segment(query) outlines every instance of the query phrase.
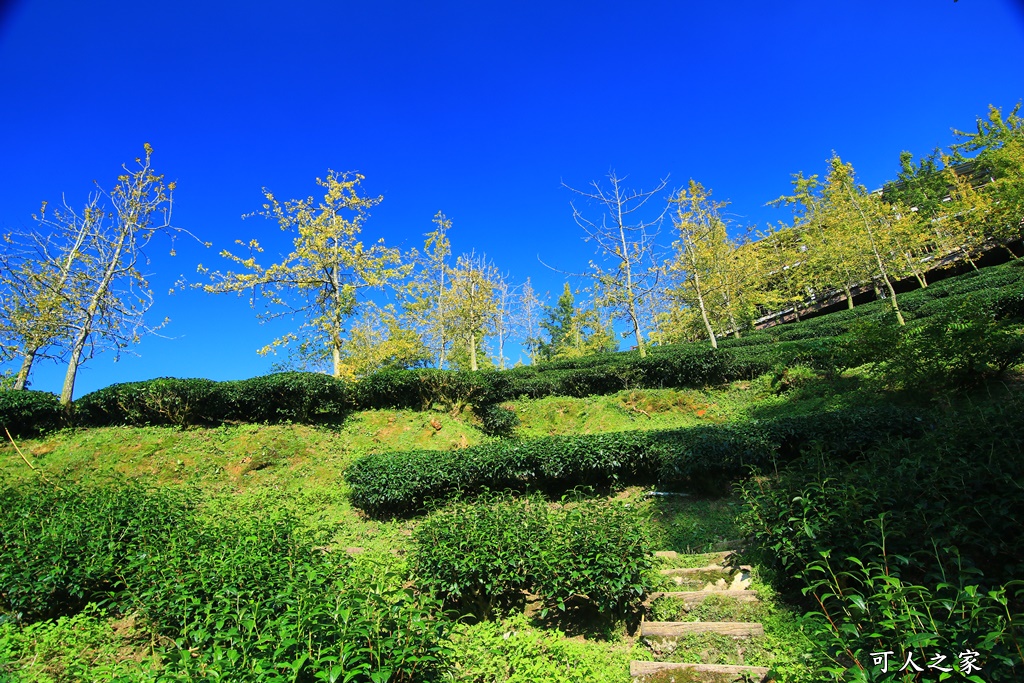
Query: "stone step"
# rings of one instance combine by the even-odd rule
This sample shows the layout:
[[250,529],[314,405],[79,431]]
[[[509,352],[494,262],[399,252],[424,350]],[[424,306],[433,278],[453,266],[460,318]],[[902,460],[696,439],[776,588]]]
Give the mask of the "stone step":
[[[739,542],[731,541],[727,541],[715,545],[711,552],[703,553],[691,553],[694,555],[712,555],[720,564],[740,546]],[[672,559],[678,558],[681,554],[676,551],[670,550],[662,550],[653,552],[655,557],[661,558]]]
[[755,591],[741,589],[737,590],[729,589],[721,590],[681,591],[651,592],[643,603],[647,604],[660,597],[674,598],[683,601],[688,609],[712,595],[734,599],[741,602],[756,602],[760,599]]
[[765,635],[762,624],[758,623],[732,622],[666,622],[644,621],[640,627],[640,636],[663,637],[678,637],[695,633],[715,633],[740,638],[747,638]]
[[743,665],[726,665],[640,661],[632,661],[630,665],[630,675],[634,677],[674,671],[691,671],[702,674],[708,674],[716,676],[712,680],[735,680],[739,676],[751,676],[758,681],[766,680],[768,673],[768,668]]
[[750,572],[753,568],[749,565],[742,565],[737,568],[725,566],[718,564],[714,564],[703,567],[693,568],[670,568],[660,570],[660,574],[668,576],[682,576],[713,572],[724,573],[733,573],[737,571],[746,572]]

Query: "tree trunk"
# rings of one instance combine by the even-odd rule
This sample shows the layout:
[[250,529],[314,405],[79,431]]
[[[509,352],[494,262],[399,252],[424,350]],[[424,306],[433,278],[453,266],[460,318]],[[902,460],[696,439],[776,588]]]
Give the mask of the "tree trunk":
[[470,365],[471,371],[477,371],[478,367],[477,366],[476,350],[475,341],[475,332],[472,332],[469,337],[469,345]]
[[19,371],[14,388],[16,390],[21,390],[25,389],[28,376],[36,354],[39,348],[32,348],[27,350],[26,350],[22,365]]
[[620,214],[616,217],[620,233],[621,252],[620,257],[624,265],[626,280],[626,292],[629,314],[640,357],[645,358],[646,352],[636,310],[636,302],[633,288],[631,263],[629,259],[629,254],[620,206]]
[[60,401],[61,405],[65,407],[69,406],[72,400],[77,370],[84,347],[89,335],[91,323],[91,318],[88,323],[80,329],[79,333],[76,338],[71,352],[63,386]]
[[336,378],[341,378],[341,358],[340,347],[337,340],[332,340],[332,347],[333,376]]
[[849,284],[844,284],[843,290],[846,297],[848,311],[854,309],[854,302],[852,292]]
[[879,272],[889,292],[891,300],[891,306],[895,314],[900,325],[905,327],[905,321],[899,308],[894,288],[889,278],[872,230],[869,222],[860,204],[855,197],[852,188],[847,187],[849,194],[861,217],[866,229]]
[[718,349],[718,343],[712,326],[710,323],[705,304],[703,294],[700,287],[699,276],[694,272],[694,283],[703,322],[704,322],[712,347]]
[[634,307],[631,302],[630,306],[631,314],[631,321],[633,325],[633,330],[634,336],[637,342],[637,347],[641,358],[646,358],[646,351],[644,342],[637,318],[634,311]]

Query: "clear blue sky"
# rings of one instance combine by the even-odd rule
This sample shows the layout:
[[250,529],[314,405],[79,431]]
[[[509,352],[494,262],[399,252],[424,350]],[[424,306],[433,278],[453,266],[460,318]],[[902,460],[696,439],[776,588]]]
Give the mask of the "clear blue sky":
[[[541,266],[537,256],[566,270],[582,270],[593,254],[571,216],[565,184],[582,186],[614,169],[636,187],[649,187],[666,174],[675,188],[694,178],[728,201],[739,226],[788,219],[787,213],[763,205],[789,189],[790,173],[821,173],[833,149],[855,165],[862,183],[874,188],[895,175],[901,149],[919,156],[953,141],[951,128],[970,128],[991,103],[1009,109],[1024,96],[1024,9],[1014,0],[918,0],[838,2],[339,2],[89,2],[27,0],[0,4],[0,230],[27,229],[42,199],[82,205],[94,179],[110,187],[122,163],[140,155],[144,141],[155,146],[154,167],[176,183],[174,222],[214,244],[211,250],[181,243],[172,259],[165,244],[153,244],[150,270],[157,298],[151,319],[172,318],[164,339],[148,337],[135,349],[141,357],[93,358],[80,373],[75,396],[109,384],[159,376],[241,378],[265,373],[272,362],[254,352],[286,328],[259,325],[245,300],[193,291],[166,295],[179,274],[195,279],[196,264],[225,268],[217,252],[237,239],[259,238],[272,256],[290,245],[274,224],[239,216],[260,207],[264,185],[281,198],[307,196],[327,169],[361,171],[367,191],[385,196],[367,224],[366,239],[417,248],[438,209],[452,218],[454,250],[484,252],[519,281],[531,276],[539,290],[559,294],[564,277]],[[59,392],[64,367],[45,362],[34,371],[33,388]]]

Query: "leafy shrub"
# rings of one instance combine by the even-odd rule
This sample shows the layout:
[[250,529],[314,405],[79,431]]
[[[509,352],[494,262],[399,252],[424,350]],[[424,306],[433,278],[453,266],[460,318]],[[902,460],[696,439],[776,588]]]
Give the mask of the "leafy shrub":
[[399,515],[420,511],[431,501],[443,501],[460,493],[475,494],[483,490],[513,490],[540,489],[560,493],[578,486],[606,486],[613,482],[630,482],[651,481],[660,461],[659,456],[666,433],[653,432],[641,433],[624,433],[554,437],[517,441],[505,440],[454,451],[443,452],[422,450],[371,454],[357,460],[345,473],[353,503],[367,512],[377,515]]
[[480,407],[475,411],[482,421],[482,430],[487,434],[493,436],[511,436],[516,426],[520,424],[519,417],[511,407],[493,404]]
[[539,498],[490,497],[476,504],[457,503],[430,514],[415,532],[416,546],[413,562],[417,574],[457,606],[481,619],[524,605],[526,590],[541,595],[547,612],[554,610],[575,623],[585,616],[621,617],[636,607],[647,588],[644,575],[653,565],[643,521],[624,505],[604,502],[582,502],[551,510]]
[[901,327],[890,319],[866,322],[854,331],[854,345],[864,361],[873,363],[878,375],[890,386],[912,387],[925,391],[968,386],[990,376],[1000,376],[1009,368],[1024,359],[1024,328],[1019,321],[1004,321],[999,319],[989,302],[979,301],[969,295],[952,306],[920,322]]
[[[145,665],[152,656],[150,637],[142,628],[111,629],[113,616],[94,605],[88,605],[83,611],[71,616],[28,624],[0,621],[0,680],[13,683],[17,681],[115,681],[119,683],[157,681],[156,668]],[[130,619],[122,623],[127,626],[134,622]]]
[[465,627],[455,638],[458,665],[455,681],[461,683],[621,683],[633,656],[630,651],[622,648],[610,648],[606,645],[589,640],[568,639],[558,629],[540,628],[532,625],[527,617],[517,613],[504,621],[484,622]]
[[0,488],[0,579],[0,606],[27,621],[74,614],[86,603],[106,598],[110,592],[123,589],[123,576],[132,558],[166,542],[172,529],[183,521],[185,508],[184,500],[180,495],[167,491],[149,491],[127,481],[116,485],[87,487],[64,483],[56,487],[36,481],[22,486]]
[[427,451],[384,452],[367,455],[353,463],[345,473],[353,504],[373,515],[403,515],[421,510],[432,501],[442,501],[459,494],[472,495],[484,490],[538,490],[558,495],[579,486],[602,487],[632,483],[717,490],[754,468],[763,468],[790,459],[809,447],[827,448],[847,457],[891,438],[918,435],[925,425],[911,413],[884,406],[831,412],[818,415],[730,425],[711,425],[682,429],[548,437],[515,441],[506,440],[449,452]]
[[293,422],[302,423],[332,423],[343,419],[351,403],[348,385],[343,381],[322,373],[296,372],[283,372],[239,381],[221,383],[223,400],[227,405],[225,412],[226,419],[246,422],[265,423]]
[[523,604],[523,591],[536,583],[538,548],[548,548],[550,532],[546,508],[542,500],[535,498],[485,498],[476,504],[456,503],[436,511],[423,520],[415,532],[416,547],[413,558],[416,573],[423,578],[463,611],[484,620]]
[[308,423],[337,421],[343,417],[351,401],[346,383],[319,373],[285,372],[238,381],[216,382],[210,380],[163,378],[139,382],[112,385],[83,396],[74,403],[75,422],[81,426],[132,425],[171,425],[175,426],[206,425],[230,421],[262,423],[295,422]]
[[145,490],[126,481],[105,485],[63,484],[59,489],[38,483],[0,490],[0,606],[26,621],[73,614],[90,602],[103,601],[110,609],[140,610],[148,626],[163,638],[163,680],[229,679],[235,681],[347,680],[357,683],[438,681],[447,669],[449,624],[434,597],[402,588],[402,578],[384,569],[365,579],[348,560],[340,562],[321,550],[325,538],[302,531],[296,519],[286,512],[211,521],[188,507],[184,493]]
[[799,457],[776,475],[755,478],[740,485],[745,508],[740,520],[759,563],[772,571],[793,599],[805,593],[805,604],[819,615],[810,629],[821,652],[833,660],[828,671],[840,680],[863,680],[847,667],[870,664],[863,652],[902,649],[906,652],[969,646],[1006,673],[982,672],[983,680],[1015,680],[1021,672],[1005,669],[1005,658],[1016,655],[1019,668],[1020,616],[1024,595],[1012,584],[1024,571],[1024,502],[1019,494],[1019,482],[1024,480],[1024,422],[1020,401],[1011,399],[979,408],[963,407],[949,411],[933,430],[914,440],[896,441],[863,451],[855,460],[836,459],[824,450]]
[[[1024,602],[1024,582],[1014,582],[987,592],[971,581],[971,573],[958,573],[932,587],[907,582],[901,576],[902,566],[910,560],[885,554],[884,515],[875,520],[880,530],[879,542],[863,550],[873,556],[879,548],[884,552],[880,558],[863,561],[855,557],[840,564],[848,570],[834,567],[828,551],[799,574],[808,583],[804,591],[815,598],[820,608],[805,617],[806,631],[827,663],[821,669],[841,681],[865,681],[864,668],[879,676],[905,664],[909,656],[922,671],[940,654],[946,659],[938,662],[949,673],[954,670],[969,680],[983,680],[972,673],[979,671],[986,681],[1018,681],[1023,667],[1019,656],[1024,645],[1024,616],[1011,614],[1011,604]],[[874,664],[879,652],[890,652],[888,664]],[[969,652],[967,660],[960,655]]]
[[566,507],[552,515],[550,545],[542,550],[536,591],[543,596],[547,609],[580,613],[584,619],[594,609],[602,616],[622,616],[637,606],[649,587],[645,575],[653,566],[649,537],[644,528],[644,520],[626,505],[587,501]]
[[379,571],[368,581],[357,575],[349,561],[340,562],[313,545],[324,540],[300,533],[296,521],[285,513],[272,518],[231,520],[193,525],[173,543],[141,561],[135,568],[131,591],[160,632],[174,640],[174,646],[165,655],[165,667],[179,679],[223,678],[238,681],[344,680],[365,683],[380,681],[408,682],[438,680],[446,669],[450,650],[447,643],[451,623],[442,617],[441,605],[430,596],[401,588],[401,578],[386,570]]
[[13,437],[31,437],[57,429],[64,425],[64,411],[60,405],[58,397],[47,392],[24,390],[0,390],[0,426],[7,428]]
[[171,425],[180,427],[201,424],[215,424],[224,418],[227,408],[222,392],[223,384],[204,379],[161,378],[140,382],[115,384],[87,394],[74,402],[75,423],[85,426],[131,425]]

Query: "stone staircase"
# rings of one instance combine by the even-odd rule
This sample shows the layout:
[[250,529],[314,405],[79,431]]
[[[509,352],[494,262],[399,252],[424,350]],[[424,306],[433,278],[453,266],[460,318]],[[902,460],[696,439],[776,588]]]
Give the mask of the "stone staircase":
[[[688,612],[713,596],[722,601],[742,603],[757,603],[759,599],[756,592],[749,589],[751,568],[747,566],[731,567],[728,562],[730,553],[726,551],[713,556],[713,562],[704,567],[692,568],[670,568],[661,570],[662,575],[669,577],[679,586],[688,590],[652,592],[644,604],[648,607],[658,598],[672,598]],[[630,674],[642,682],[659,683],[731,683],[737,681],[767,681],[768,668],[747,665],[742,662],[742,647],[738,647],[737,664],[714,664],[703,662],[631,661]],[[765,635],[762,624],[732,621],[649,621],[645,619],[640,625],[639,634],[653,651],[656,657],[671,651],[673,640],[692,634],[716,634],[740,641]],[[659,551],[655,555],[670,561],[679,557],[674,551]]]

